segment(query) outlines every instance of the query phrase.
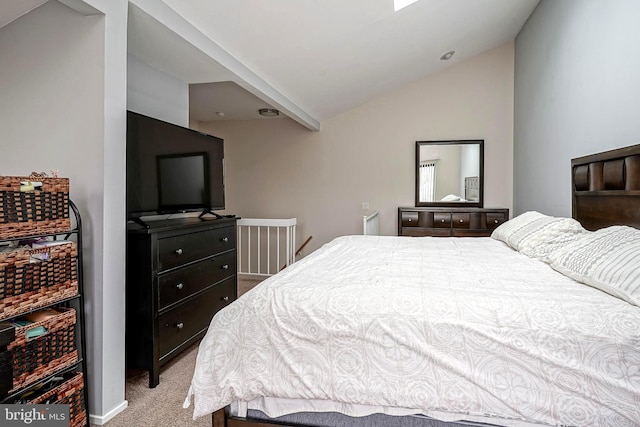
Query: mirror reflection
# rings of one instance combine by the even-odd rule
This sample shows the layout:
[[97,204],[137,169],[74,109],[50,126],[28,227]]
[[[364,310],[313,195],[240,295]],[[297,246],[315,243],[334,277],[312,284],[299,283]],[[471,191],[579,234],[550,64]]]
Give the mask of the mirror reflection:
[[416,141],[416,206],[456,206],[460,205],[482,207],[483,197],[483,140],[460,140],[456,141]]

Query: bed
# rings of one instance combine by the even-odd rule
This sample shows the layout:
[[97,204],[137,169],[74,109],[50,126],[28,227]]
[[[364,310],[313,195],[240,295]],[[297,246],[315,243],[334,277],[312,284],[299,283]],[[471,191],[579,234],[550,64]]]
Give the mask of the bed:
[[214,427],[286,425],[344,426],[442,426],[473,425],[527,426],[553,425],[574,426],[639,426],[640,422],[640,189],[640,145],[572,160],[572,218],[551,217],[531,210],[500,226],[491,238],[413,238],[390,236],[344,236],[336,239],[262,283],[217,314],[200,346],[196,367],[185,405],[194,404],[194,418],[211,414]]

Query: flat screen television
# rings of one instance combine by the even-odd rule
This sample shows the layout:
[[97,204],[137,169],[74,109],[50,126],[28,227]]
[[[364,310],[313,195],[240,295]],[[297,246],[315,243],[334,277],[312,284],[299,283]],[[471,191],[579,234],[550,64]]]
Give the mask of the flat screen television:
[[224,167],[224,141],[217,137],[179,126],[140,114],[128,111],[127,116],[126,166],[127,172],[127,220],[151,215],[183,212],[225,210]]
[[196,209],[205,210],[209,209],[209,180],[208,157],[206,152],[200,153],[191,153],[160,155],[156,157],[158,185],[158,208],[160,212],[173,212],[187,209],[191,210]]

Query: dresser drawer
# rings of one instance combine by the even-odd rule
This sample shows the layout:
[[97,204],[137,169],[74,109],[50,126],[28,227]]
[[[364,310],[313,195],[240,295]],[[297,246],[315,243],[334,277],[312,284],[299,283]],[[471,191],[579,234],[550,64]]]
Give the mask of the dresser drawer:
[[419,213],[417,212],[403,212],[402,211],[401,216],[402,227],[418,227]]
[[461,228],[466,229],[470,228],[470,213],[466,212],[455,212],[451,214],[452,219],[451,223],[453,228]]
[[214,286],[197,297],[184,304],[179,305],[159,316],[159,339],[158,343],[160,359],[166,356],[181,345],[205,330],[209,325],[215,313],[231,302],[236,298],[235,278],[230,278]]
[[481,237],[490,236],[494,229],[509,219],[509,210],[501,208],[489,208],[464,207],[424,207],[398,208],[398,235],[404,236]]
[[490,237],[491,233],[491,230],[483,229],[465,229],[459,228],[452,230],[452,237]]
[[451,237],[451,230],[447,228],[424,228],[421,227],[417,228],[403,228],[401,236],[405,236],[418,237],[424,237],[428,236],[433,237]]
[[440,212],[436,212],[432,215],[434,215],[434,227],[437,228],[451,228],[451,213],[449,212],[444,213]]
[[175,270],[159,277],[159,311],[198,292],[236,273],[236,264],[237,262],[236,251],[231,251],[209,258],[181,269]]
[[506,214],[502,212],[488,212],[486,215],[486,228],[492,230],[496,228],[507,220]]
[[192,233],[179,235],[171,237],[158,239],[158,250],[159,272],[172,268],[207,257],[230,249],[235,248],[235,228],[231,226],[229,227],[223,227]]

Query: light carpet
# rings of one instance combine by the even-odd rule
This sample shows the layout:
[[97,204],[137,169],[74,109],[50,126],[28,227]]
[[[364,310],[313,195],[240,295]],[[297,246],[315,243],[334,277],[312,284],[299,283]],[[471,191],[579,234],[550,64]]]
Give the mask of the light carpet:
[[[125,398],[128,402],[128,407],[104,425],[107,427],[177,427],[188,426],[203,427],[212,425],[210,416],[192,420],[193,406],[184,409],[183,404],[194,372],[198,346],[199,342],[184,351],[161,368],[159,385],[151,390],[148,386],[148,372],[128,370],[125,388]],[[239,278],[238,283],[238,295],[240,296],[261,281],[263,279],[247,279]]]
[[191,426],[203,427],[212,425],[211,417],[203,417],[192,421],[193,407],[185,409],[182,406],[187,393],[194,370],[198,346],[194,345],[169,362],[160,370],[160,382],[158,386],[152,389],[148,388],[148,372],[144,371],[137,372],[129,372],[125,387],[125,396],[129,406],[122,412],[104,425],[107,427],[168,427]]

